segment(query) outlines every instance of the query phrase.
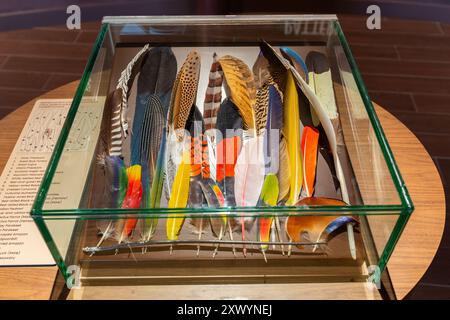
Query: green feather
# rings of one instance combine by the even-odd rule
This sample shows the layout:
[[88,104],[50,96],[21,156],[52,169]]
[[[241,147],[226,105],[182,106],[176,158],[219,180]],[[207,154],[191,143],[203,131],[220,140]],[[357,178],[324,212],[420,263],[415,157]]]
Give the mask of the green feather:
[[[164,176],[163,171],[163,167],[164,161],[166,157],[166,133],[163,129],[162,139],[159,151],[157,160],[156,167],[151,187],[149,193],[149,199],[148,208],[159,208],[163,187],[163,178]],[[156,227],[158,222],[158,218],[148,218],[144,220],[144,241],[149,241],[153,235],[156,230]]]
[[[279,194],[279,185],[277,175],[272,173],[266,175],[263,185],[260,197],[260,201],[267,206],[276,206]],[[266,216],[262,215],[258,220],[258,226],[257,233],[259,241],[268,242],[270,237],[270,233],[273,220],[273,216]],[[263,252],[267,250],[269,246],[266,244],[262,244],[261,248]]]
[[276,206],[277,204],[278,197],[279,193],[279,186],[278,179],[276,175],[277,174],[269,173],[265,178],[261,193],[260,198],[263,203],[268,206]]

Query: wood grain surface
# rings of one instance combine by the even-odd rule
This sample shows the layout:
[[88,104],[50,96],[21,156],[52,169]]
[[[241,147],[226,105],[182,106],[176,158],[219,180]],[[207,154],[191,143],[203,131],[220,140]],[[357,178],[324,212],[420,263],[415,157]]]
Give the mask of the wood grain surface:
[[[445,221],[445,195],[438,172],[432,160],[417,138],[402,124],[395,117],[377,105],[376,110],[394,153],[398,165],[411,195],[415,209],[397,245],[388,265],[389,270],[398,299],[402,299],[418,282],[429,266],[438,248],[443,232]],[[47,299],[50,295],[57,269],[56,267],[0,267],[0,299]],[[0,169],[2,171],[35,101],[40,98],[72,98],[78,82],[72,82],[47,93],[27,103],[20,108],[1,120],[2,134],[0,138]],[[356,297],[347,291],[343,292],[341,286],[334,286],[330,284],[325,291],[321,288],[316,288],[317,298],[337,298]],[[234,288],[234,296],[255,295],[255,297],[264,298],[260,294],[256,296],[254,292],[264,292],[259,286],[247,285]],[[184,292],[189,292],[189,286],[167,292],[168,288],[152,289],[152,292],[159,292],[162,297],[181,298]],[[203,289],[203,298],[213,297],[220,298],[209,294],[224,286],[213,286]],[[116,298],[114,287],[110,287],[110,292],[104,292],[104,297]],[[270,289],[274,290],[288,291],[282,285],[277,284]],[[81,296],[85,298],[93,297],[79,292],[73,294],[75,298]],[[363,295],[358,296],[370,298],[365,290]],[[308,285],[303,288],[310,289],[314,284]],[[145,291],[144,287],[135,292]],[[128,298],[137,298],[135,295]],[[174,296],[175,291],[178,295]]]

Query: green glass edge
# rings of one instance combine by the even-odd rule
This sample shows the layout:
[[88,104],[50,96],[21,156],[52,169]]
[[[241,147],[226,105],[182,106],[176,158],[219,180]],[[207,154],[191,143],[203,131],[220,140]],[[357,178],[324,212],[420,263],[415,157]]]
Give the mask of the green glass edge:
[[34,201],[30,215],[31,215],[38,227],[51,253],[63,276],[67,280],[69,276],[63,259],[43,219],[42,210],[47,194],[63,151],[64,146],[72,125],[85,90],[99,51],[103,43],[104,37],[108,29],[108,24],[103,24],[97,37],[85,68],[81,79],[65,121],[46,170],[38,192]]
[[206,217],[205,214],[211,214],[211,216],[225,214],[239,216],[240,214],[250,216],[247,214],[259,214],[262,212],[269,213],[290,214],[297,213],[307,215],[311,213],[320,212],[321,214],[325,212],[332,214],[345,214],[345,213],[357,215],[398,215],[403,208],[401,205],[375,205],[371,206],[357,205],[352,206],[330,206],[284,207],[234,207],[190,208],[142,208],[136,209],[106,208],[76,209],[66,209],[44,210],[42,214],[36,215],[39,217],[48,218],[52,218],[60,216],[75,215],[87,218],[98,215],[127,215],[132,214],[137,215],[158,216],[162,217],[168,214],[193,214],[197,213]]
[[338,21],[334,21],[334,25],[340,41],[350,65],[357,85],[376,135],[378,141],[394,183],[402,203],[401,209],[401,213],[380,257],[378,265],[382,273],[383,272],[391,255],[410,216],[414,210],[414,206],[398,167],[390,147],[372,103],[356,63],[351,52],[351,50],[340,25]]

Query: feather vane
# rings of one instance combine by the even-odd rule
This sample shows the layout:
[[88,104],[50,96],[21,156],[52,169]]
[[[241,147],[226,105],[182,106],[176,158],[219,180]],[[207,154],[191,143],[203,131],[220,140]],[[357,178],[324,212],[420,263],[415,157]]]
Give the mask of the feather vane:
[[301,145],[303,157],[304,188],[308,197],[312,197],[314,190],[314,186],[316,173],[317,163],[317,156],[318,148],[319,132],[317,129],[307,126],[305,126],[303,130],[302,141]]
[[[173,186],[169,202],[168,203],[168,208],[185,208],[187,204],[188,200],[191,167],[190,164],[190,152],[184,152],[182,158],[181,162],[178,168],[173,182]],[[169,214],[167,218],[166,228],[167,240],[177,240],[183,224],[185,217],[181,215],[177,214]]]

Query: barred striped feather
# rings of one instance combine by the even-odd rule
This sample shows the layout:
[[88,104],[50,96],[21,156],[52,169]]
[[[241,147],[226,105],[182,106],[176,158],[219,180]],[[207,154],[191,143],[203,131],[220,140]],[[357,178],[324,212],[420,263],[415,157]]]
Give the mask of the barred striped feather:
[[142,57],[141,56],[147,52],[149,48],[149,44],[146,44],[135,56],[128,64],[126,68],[122,71],[116,88],[122,90],[122,97],[121,106],[120,121],[122,128],[124,137],[126,137],[128,133],[128,121],[127,117],[128,105],[128,92],[130,88],[128,88],[130,79],[133,72],[133,68],[138,60]]
[[223,72],[220,67],[217,54],[215,52],[213,55],[213,62],[210,70],[208,86],[205,94],[204,107],[204,113],[205,130],[216,128],[215,127],[217,119],[217,115],[222,99],[222,94]]

